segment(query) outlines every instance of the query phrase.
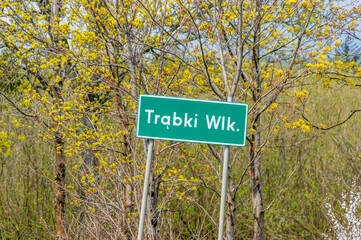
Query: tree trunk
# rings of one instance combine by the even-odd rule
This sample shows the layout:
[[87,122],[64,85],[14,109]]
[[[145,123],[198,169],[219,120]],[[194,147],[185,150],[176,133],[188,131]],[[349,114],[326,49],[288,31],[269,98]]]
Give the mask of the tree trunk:
[[226,233],[226,239],[229,240],[233,240],[235,237],[235,224],[236,204],[236,197],[235,190],[231,173],[231,163],[229,163],[228,168],[227,190],[228,204],[228,208],[227,217],[226,222],[227,220]]
[[159,188],[159,182],[155,179],[154,175],[154,171],[151,172],[150,181],[150,187],[148,195],[147,207],[148,211],[148,221],[149,239],[152,240],[157,240],[159,239],[158,234],[158,228],[157,230],[158,224],[158,218],[159,214],[157,202],[158,198]]
[[[94,194],[92,199],[86,196],[84,189],[90,187],[91,185],[96,186],[99,184],[99,174],[98,169],[99,161],[91,149],[84,149],[81,153],[81,167],[82,173],[90,174],[94,174],[95,182],[91,183],[87,181],[87,186],[79,185],[78,192],[82,201],[81,209],[78,216],[78,220],[77,239],[81,239],[83,231],[82,228],[89,228],[86,222],[88,216],[85,210],[90,207],[95,208],[94,204],[96,201],[97,194]],[[87,112],[91,110],[87,109],[87,110],[84,114],[83,112],[80,122],[82,125],[79,130],[77,134],[85,133],[89,130],[95,132],[97,131],[96,125],[92,124],[91,117]],[[94,234],[98,236],[100,231],[100,227],[96,226]],[[85,141],[90,145],[95,141],[89,139]],[[79,174],[79,181],[81,184],[81,179],[83,175]],[[89,93],[84,101],[89,101]],[[97,224],[98,224],[98,221],[93,221]]]
[[[120,200],[124,210],[122,216],[121,230],[122,234],[120,235],[125,236],[125,239],[133,239],[134,219],[130,216],[132,215],[135,203],[134,198],[134,184],[130,181],[122,181],[122,186],[124,187],[122,192],[122,196]],[[123,149],[122,153],[125,159],[124,168],[123,178],[129,179],[133,179],[134,175],[134,156],[131,145],[132,143],[132,139],[130,135],[124,133],[123,138]],[[117,100],[117,108],[119,115],[120,120],[122,123],[122,127],[123,131],[127,132],[131,131],[128,127],[129,120],[126,113],[128,105],[124,102],[120,96]]]
[[[258,149],[260,145],[260,135],[259,128],[257,134],[253,138],[256,144],[251,152],[251,162],[252,160],[251,169],[251,189],[252,193],[253,211],[253,240],[264,240],[264,221],[263,198],[262,194],[261,175],[261,164],[260,149]],[[260,126],[260,119],[258,118],[257,124],[257,128],[261,127]]]
[[[65,180],[66,173],[65,158],[64,149],[65,145],[63,135],[59,130],[54,134],[55,140],[55,184],[55,220],[57,236],[57,239],[66,239],[67,233],[67,229],[65,217],[65,205],[66,201]],[[53,44],[58,45],[61,40],[60,40],[58,32],[54,30],[55,23],[59,25],[62,2],[62,0],[55,0],[53,9],[51,6],[50,1],[44,1],[44,14],[51,14],[49,15],[45,15],[46,19],[50,26],[50,30],[52,34],[52,40]],[[63,86],[63,77],[61,74],[61,64],[59,64],[58,69],[54,69],[55,76],[59,76],[62,80],[55,84],[51,87],[53,95],[54,104],[57,104],[58,107],[62,105],[63,99],[62,100],[61,90]],[[57,130],[57,125],[55,121],[52,127]],[[59,116],[63,114],[60,110]]]
[[[123,199],[124,203],[124,218],[123,220],[124,234],[126,237],[126,239],[133,239],[133,235],[132,230],[134,227],[133,219],[131,217],[132,212],[133,214],[134,202],[134,198],[133,196],[134,192],[134,188],[132,182],[128,181],[127,181],[125,182],[124,183],[125,187]],[[127,178],[132,179],[134,175],[134,173],[132,165],[132,151],[130,146],[131,142],[131,140],[129,136],[128,135],[124,135],[124,152],[127,159],[128,159],[126,165],[126,172]],[[125,129],[125,125],[124,123],[124,127]]]
[[64,142],[62,138],[59,133],[55,136],[56,157],[56,161],[55,172],[56,176],[55,181],[56,185],[55,186],[55,219],[56,225],[57,239],[66,239],[66,232],[65,209],[66,196],[65,191],[65,177],[66,169],[65,165],[64,146]]
[[[256,130],[256,133],[252,137],[251,160],[251,190],[253,206],[253,240],[264,240],[264,218],[263,201],[261,179],[261,134],[260,136],[261,128],[261,113],[257,110],[255,114],[255,119],[252,128]],[[253,89],[253,95],[254,105],[258,102],[261,95],[261,88],[262,80],[260,72],[260,50],[261,18],[262,0],[256,0],[256,12],[255,27],[253,39],[252,60],[252,77],[256,85]]]

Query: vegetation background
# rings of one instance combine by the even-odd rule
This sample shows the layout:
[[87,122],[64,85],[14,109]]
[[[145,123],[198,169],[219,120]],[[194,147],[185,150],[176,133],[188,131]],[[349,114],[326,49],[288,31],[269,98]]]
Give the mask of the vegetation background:
[[[353,3],[331,0],[216,0],[212,1],[182,0],[3,0],[0,4],[0,192],[0,238],[5,239],[135,239],[137,234],[148,140],[135,138],[135,128],[138,96],[142,93],[226,101],[230,96],[235,101],[249,104],[249,122],[246,148],[231,148],[225,239],[361,239],[361,105],[360,28],[361,6],[357,1]],[[223,151],[223,146],[162,141],[155,141],[154,155],[145,232],[145,239],[217,239]]]

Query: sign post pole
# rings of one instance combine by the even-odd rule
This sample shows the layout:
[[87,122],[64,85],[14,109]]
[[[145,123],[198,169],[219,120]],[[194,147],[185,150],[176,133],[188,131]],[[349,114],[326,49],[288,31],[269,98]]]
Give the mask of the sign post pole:
[[[230,151],[230,147],[231,146],[227,145],[225,146],[224,147],[224,160],[223,165],[222,182],[221,203],[220,207],[219,224],[218,240],[222,240],[223,239],[224,231],[225,208],[227,196],[227,188],[228,170]],[[228,97],[228,102],[232,102],[233,98],[232,97]]]
[[143,240],[144,222],[149,186],[149,179],[152,163],[152,156],[154,139],[162,140],[179,141],[210,144],[224,145],[224,156],[222,180],[222,188],[220,208],[219,225],[218,240],[222,240],[224,232],[224,224],[227,194],[227,190],[228,170],[230,154],[230,146],[235,146],[244,147],[246,143],[247,127],[248,105],[244,103],[234,103],[232,97],[228,97],[227,102],[160,96],[143,94],[139,96],[137,120],[137,137],[149,139],[142,205],[138,235],[138,240]]
[[144,180],[143,194],[142,201],[141,211],[139,223],[138,234],[138,240],[142,240],[143,239],[143,235],[145,218],[147,203],[149,187],[149,181],[152,164],[153,158],[153,153],[154,139],[149,139],[148,142],[147,157],[146,164],[146,168]]

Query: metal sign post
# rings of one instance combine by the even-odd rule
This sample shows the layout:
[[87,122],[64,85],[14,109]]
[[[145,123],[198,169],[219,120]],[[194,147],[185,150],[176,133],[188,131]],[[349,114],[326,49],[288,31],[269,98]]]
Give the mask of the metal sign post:
[[[223,164],[222,183],[221,202],[220,206],[219,225],[218,240],[222,240],[223,239],[224,229],[225,209],[226,202],[227,198],[227,184],[228,172],[228,168],[230,152],[230,146],[225,146],[224,149],[224,160]],[[226,100],[228,100],[228,102],[232,102],[233,99],[234,98],[230,97]]]
[[219,227],[218,240],[222,240],[223,239],[224,229],[225,209],[226,202],[227,198],[227,192],[226,194],[227,188],[228,168],[229,160],[230,146],[225,146],[224,149],[224,160],[223,164],[222,183],[221,201],[220,208],[219,223]]
[[153,151],[154,139],[200,143],[224,145],[224,157],[222,179],[221,203],[220,208],[218,240],[223,240],[225,212],[227,196],[227,189],[228,169],[230,154],[230,146],[238,146],[243,147],[246,143],[246,136],[248,112],[248,105],[244,103],[234,103],[232,97],[228,97],[227,102],[193,99],[171,97],[150,95],[140,95],[138,104],[137,125],[137,137],[149,139],[142,203],[138,234],[138,240],[143,240],[144,225],[149,185],[149,180],[153,157]]
[[143,235],[145,218],[147,202],[149,187],[149,181],[153,158],[153,153],[154,139],[149,139],[147,153],[146,168],[144,180],[143,194],[142,201],[141,211],[139,223],[138,236],[138,240],[142,240],[143,239]]

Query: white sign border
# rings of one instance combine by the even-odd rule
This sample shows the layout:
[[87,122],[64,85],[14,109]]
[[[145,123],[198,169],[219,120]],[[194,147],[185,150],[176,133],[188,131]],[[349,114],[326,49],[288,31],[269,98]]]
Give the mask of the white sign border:
[[[140,94],[138,100],[137,121],[136,136],[139,138],[153,139],[162,140],[176,141],[185,142],[198,143],[211,144],[220,145],[233,146],[244,147],[246,144],[248,117],[248,104],[244,103],[231,102],[227,102],[211,100],[195,99],[189,98],[175,97],[163,96],[144,94]],[[243,142],[243,144],[233,144],[218,142],[200,141],[183,139],[169,138],[153,137],[149,136],[139,135],[139,123],[138,118],[140,118],[140,111],[141,99],[143,96],[147,97],[160,98],[171,99],[175,99],[187,101],[192,101],[205,102],[223,104],[239,105],[247,107],[246,108],[246,109],[245,132]]]

